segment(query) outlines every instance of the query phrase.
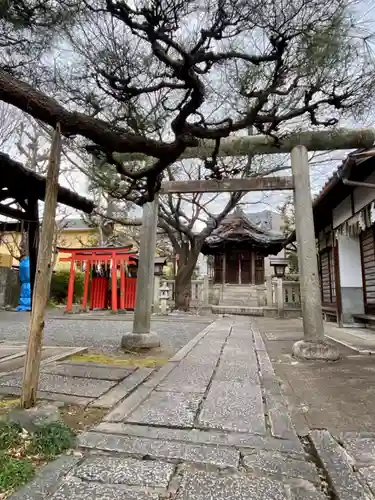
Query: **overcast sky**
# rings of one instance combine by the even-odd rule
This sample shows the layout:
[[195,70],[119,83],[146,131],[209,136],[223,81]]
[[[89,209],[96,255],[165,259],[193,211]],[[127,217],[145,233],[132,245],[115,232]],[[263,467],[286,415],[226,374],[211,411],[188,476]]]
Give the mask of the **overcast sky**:
[[[313,195],[316,195],[327,181],[334,171],[345,157],[347,152],[340,151],[325,157],[313,158],[311,166],[311,183]],[[270,208],[276,211],[286,197],[292,193],[285,192],[274,192],[272,193],[250,193],[246,195],[243,201],[249,203],[244,209],[249,212],[255,212]],[[358,23],[365,33],[375,32],[375,0],[357,0],[356,5]],[[78,171],[73,174],[60,176],[60,180],[61,184],[77,191],[83,195],[87,194],[87,188],[88,184],[83,174]],[[367,116],[363,117],[360,122],[354,121],[340,124],[352,127],[374,126],[374,114],[372,113]],[[211,212],[219,212],[228,197],[224,194],[216,198],[210,206]],[[23,161],[24,159],[19,153],[14,145],[9,145],[8,150],[9,154],[14,158]],[[290,175],[290,171],[287,170],[279,175]],[[272,157],[268,161],[273,162]],[[75,212],[70,212],[76,216]]]

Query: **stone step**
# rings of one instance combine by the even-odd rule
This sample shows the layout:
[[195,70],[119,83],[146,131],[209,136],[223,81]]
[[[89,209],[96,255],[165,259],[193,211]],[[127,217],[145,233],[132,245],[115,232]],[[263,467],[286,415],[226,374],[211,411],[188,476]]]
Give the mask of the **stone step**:
[[212,306],[212,312],[215,314],[226,314],[241,315],[258,316],[262,316],[264,315],[263,311],[263,307],[259,307],[255,306],[251,307],[247,306],[243,306],[222,304],[223,305]]
[[254,307],[258,307],[258,301],[253,299],[248,300],[244,299],[245,300],[233,299],[229,299],[225,298],[219,301],[219,305],[227,306],[237,306]]

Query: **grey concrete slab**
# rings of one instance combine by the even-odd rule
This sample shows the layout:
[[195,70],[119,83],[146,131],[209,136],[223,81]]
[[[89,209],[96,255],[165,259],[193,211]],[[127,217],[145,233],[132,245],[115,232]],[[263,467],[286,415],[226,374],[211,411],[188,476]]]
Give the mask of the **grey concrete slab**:
[[144,386],[151,387],[149,388],[154,388],[158,386],[167,376],[171,371],[175,369],[178,364],[173,362],[169,362],[163,366],[146,381],[144,382]]
[[154,389],[150,387],[142,386],[139,387],[123,401],[116,406],[104,419],[104,421],[111,422],[121,422],[125,420],[149,395]]
[[194,393],[205,392],[212,376],[217,362],[217,357],[209,360],[205,360],[204,363],[197,362],[193,360],[189,357],[184,359],[175,369],[175,370],[162,381],[158,387],[158,390],[177,392],[190,392]]
[[316,450],[329,476],[336,494],[340,500],[370,500],[371,494],[367,486],[364,486],[359,480],[359,476],[353,471],[353,467],[348,460],[348,456],[345,450],[336,442],[328,431],[323,430],[321,431],[312,431],[310,435]]
[[50,497],[52,493],[56,488],[60,479],[71,470],[81,459],[80,457],[66,456],[62,456],[54,461],[49,463],[42,468],[34,479],[9,497],[8,500],[45,500]]
[[92,403],[91,406],[96,407],[107,408],[111,408],[121,400],[125,398],[128,394],[141,384],[153,371],[153,369],[144,368],[140,368],[133,372],[126,378],[120,382],[106,393],[101,396]]
[[371,466],[367,467],[363,467],[359,469],[359,473],[364,479],[374,495],[375,495],[375,466]]
[[[91,398],[66,394],[47,392],[49,391],[37,391],[37,400],[57,401],[72,405],[82,406],[86,406],[93,402],[95,398]],[[0,386],[0,394],[9,395],[14,395],[18,396],[21,395],[21,387]]]
[[307,489],[302,487],[292,487],[290,493],[290,500],[327,500],[327,496],[315,488],[311,488]]
[[295,439],[297,436],[290,417],[286,403],[285,397],[278,390],[278,394],[275,394],[276,391],[271,392],[266,389],[265,394],[269,420],[271,425],[271,432],[274,437],[285,439]]
[[[50,361],[57,358],[60,359],[68,356],[70,352],[71,354],[72,348],[52,347],[44,347],[42,350],[41,357],[42,361],[41,366]],[[4,373],[16,370],[23,372],[23,368],[25,360],[24,356],[17,356],[15,357],[3,358],[0,363],[0,372]],[[81,350],[86,350],[82,348]],[[26,349],[26,346],[23,347]],[[1,329],[1,323],[0,326]]]
[[265,351],[257,351],[257,356],[259,364],[261,375],[263,380],[271,379],[271,380],[275,378],[276,377],[274,369],[270,359],[267,352]]
[[188,429],[179,429],[132,424],[105,422],[101,422],[95,429],[95,431],[104,433],[143,437],[154,439],[181,441],[203,444],[208,444],[226,446],[234,446],[242,449],[244,453],[249,449],[269,450],[274,452],[287,453],[301,456],[305,456],[304,448],[298,438],[294,440],[276,439],[274,437],[243,433],[223,432],[212,430]]
[[146,455],[152,459],[166,459],[174,461],[184,461],[192,463],[205,464],[210,464],[219,467],[237,468],[239,461],[239,452],[233,448],[177,442],[127,436],[109,434],[94,432],[88,432],[80,435],[78,439],[79,445],[83,448],[122,453],[142,457]]
[[293,439],[296,435],[291,419],[287,412],[283,409],[279,407],[280,408],[269,408],[268,415],[271,426],[271,432],[274,437],[284,439]]
[[215,328],[215,327],[218,322],[216,321],[212,323],[212,324],[205,328],[189,342],[174,355],[169,361],[172,362],[180,362],[208,333],[211,329]]
[[216,371],[215,376],[215,380],[220,381],[249,382],[255,385],[259,385],[258,365],[255,356],[251,357],[245,353],[237,357],[236,353],[230,353],[224,348],[224,352]]
[[142,403],[126,420],[127,422],[140,423],[151,425],[157,425],[181,427],[193,427],[194,420],[198,410],[199,404],[202,398],[202,394],[170,392],[164,392],[158,391],[152,393],[147,400]]
[[74,472],[75,476],[85,481],[91,481],[110,484],[124,484],[132,486],[161,487],[167,487],[174,470],[174,465],[169,463],[146,460],[140,460],[128,457],[99,456],[101,457],[88,457]]
[[52,364],[46,365],[42,370],[43,373],[48,373],[71,377],[77,377],[93,379],[98,379],[114,381],[119,381],[130,375],[135,369],[125,369],[121,367],[111,366],[110,365],[104,366],[103,365],[99,366],[93,363],[87,363],[83,364],[64,362],[65,363]]
[[[39,379],[39,390],[53,393],[57,393],[87,397],[98,397],[115,385],[115,382],[103,380],[92,380],[85,378],[71,377],[41,373]],[[22,373],[14,373],[16,374],[4,376],[0,378],[0,386],[5,387],[21,387],[22,381]]]
[[199,417],[199,425],[206,428],[215,428],[239,432],[248,432],[258,434],[265,434],[266,432],[264,411],[260,386],[247,383],[215,381],[213,381],[206,399],[203,404],[201,413]]
[[263,478],[249,478],[242,475],[222,475],[215,473],[210,473],[199,471],[186,473],[177,496],[177,500],[256,500],[262,499],[273,500],[287,500],[287,496],[282,483]]
[[95,499],[106,500],[159,500],[159,493],[155,491],[143,491],[137,488],[133,488],[128,486],[103,484],[87,482],[72,478],[68,478],[64,483],[50,498],[52,500],[91,500]]
[[369,465],[375,465],[375,437],[364,437],[360,434],[357,434],[357,436],[347,437],[343,439],[343,444],[346,450],[352,458],[356,466]]
[[273,452],[260,450],[256,452],[248,453],[244,454],[243,459],[244,465],[249,471],[267,475],[276,475],[281,481],[284,476],[290,478],[297,478],[309,481],[318,484],[320,483],[316,468],[313,464],[304,460],[297,460],[284,455]]
[[24,346],[16,347],[7,347],[3,345],[0,345],[0,363],[3,358],[24,352],[25,349]]

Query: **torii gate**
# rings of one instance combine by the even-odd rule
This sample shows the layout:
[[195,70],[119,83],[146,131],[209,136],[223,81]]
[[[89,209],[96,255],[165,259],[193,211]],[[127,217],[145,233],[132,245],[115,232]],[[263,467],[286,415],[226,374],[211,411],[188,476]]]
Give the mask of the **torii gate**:
[[[316,249],[309,171],[308,151],[346,150],[372,147],[375,142],[375,129],[361,129],[355,130],[338,129],[329,131],[305,132],[290,134],[277,144],[270,136],[249,136],[224,139],[221,144],[219,157],[247,156],[261,154],[291,153],[292,177],[272,177],[240,179],[225,179],[221,181],[207,180],[172,181],[163,183],[159,194],[211,192],[221,192],[277,190],[293,190],[294,196],[295,218],[300,274],[301,300],[304,334],[304,340],[296,342],[293,347],[293,355],[305,359],[315,359],[334,360],[340,358],[337,350],[324,342],[324,331]],[[122,346],[129,348],[148,348],[161,345],[156,333],[150,332],[152,300],[152,285],[158,215],[158,200],[156,195],[154,201],[145,204],[143,208],[143,220],[141,236],[135,311],[133,327],[133,331],[124,335],[122,339]],[[187,149],[180,158],[197,158],[202,159],[210,155],[214,147],[213,141],[204,141],[199,147]],[[143,155],[129,155],[129,158],[144,159]]]

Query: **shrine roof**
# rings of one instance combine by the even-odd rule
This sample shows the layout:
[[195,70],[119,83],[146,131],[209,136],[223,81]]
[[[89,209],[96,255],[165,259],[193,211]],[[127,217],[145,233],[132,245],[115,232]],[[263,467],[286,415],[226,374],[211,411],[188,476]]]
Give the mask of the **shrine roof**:
[[259,225],[253,223],[250,219],[241,209],[237,209],[236,211],[226,217],[205,241],[202,249],[202,253],[209,254],[213,251],[217,251],[231,244],[245,244],[251,247],[265,250],[267,253],[276,254],[281,250],[285,241],[285,237],[281,232],[273,230],[266,230]]

